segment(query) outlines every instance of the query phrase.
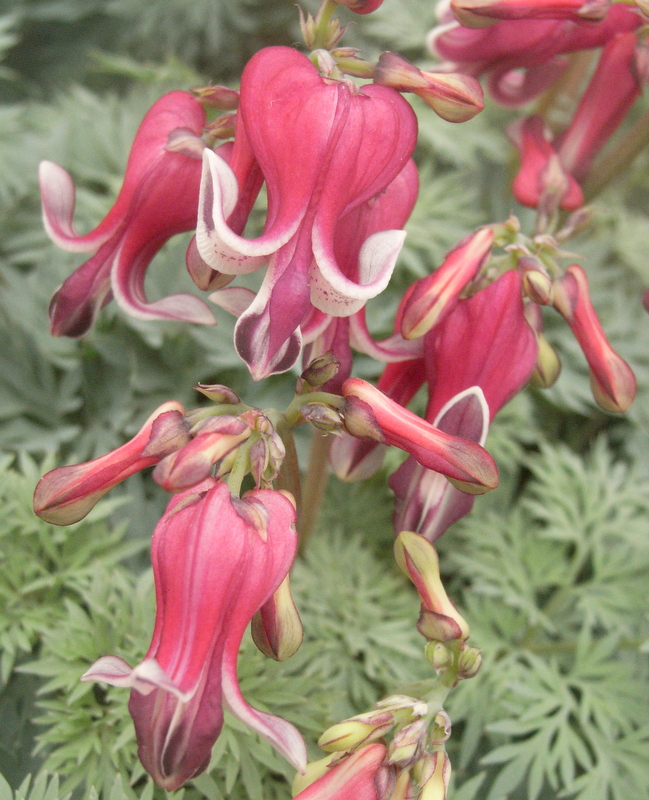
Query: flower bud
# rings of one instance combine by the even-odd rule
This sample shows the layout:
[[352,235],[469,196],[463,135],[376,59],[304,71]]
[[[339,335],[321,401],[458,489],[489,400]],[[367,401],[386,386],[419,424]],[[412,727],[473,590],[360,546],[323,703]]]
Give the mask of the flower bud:
[[468,679],[474,677],[478,672],[482,664],[483,658],[479,649],[469,645],[465,645],[461,651],[458,661],[458,677],[461,679]]
[[428,661],[434,668],[436,672],[440,673],[448,668],[452,663],[453,659],[453,655],[443,642],[434,640],[430,640],[425,647],[425,655]]
[[534,386],[546,389],[554,385],[558,379],[561,372],[561,362],[559,356],[543,334],[537,334],[537,341],[538,347],[536,364],[530,379],[530,383]]
[[423,72],[397,54],[390,52],[383,52],[380,57],[374,72],[374,82],[402,92],[412,92],[416,94],[443,119],[450,122],[463,122],[469,120],[484,108],[482,88],[475,78],[458,73],[434,72]]
[[394,725],[393,715],[388,712],[370,712],[370,715],[363,715],[343,721],[332,726],[324,732],[318,741],[318,746],[327,752],[333,752],[351,750],[380,738]]
[[[434,547],[423,537],[413,532],[403,531],[397,537],[394,548],[397,563],[402,570],[414,583],[422,602],[423,630],[418,626],[423,636],[444,641],[457,639],[464,640],[469,636],[469,627],[448,597],[441,581],[439,570],[439,560]],[[438,634],[429,637],[429,631]]]
[[442,265],[429,276],[416,282],[403,306],[401,318],[401,333],[407,340],[423,336],[445,317],[455,306],[461,292],[475,277],[484,264],[490,254],[493,241],[493,231],[487,228],[482,228],[466,237],[447,254]]
[[255,615],[252,620],[251,632],[253,639],[259,650],[267,656],[277,661],[283,661],[289,658],[297,652],[303,640],[303,629],[300,617],[291,594],[288,575],[272,596]]
[[478,444],[463,438],[444,433],[395,402],[370,384],[360,379],[350,378],[343,384],[342,392],[346,402],[343,412],[346,428],[352,435],[394,445],[410,452],[422,466],[445,475],[455,487],[469,494],[482,494],[498,485],[497,469],[491,456]]
[[222,115],[205,126],[204,135],[207,142],[212,144],[219,140],[224,140],[233,138],[235,134],[236,122],[237,115],[236,112],[230,112]]
[[301,380],[308,386],[298,388],[298,393],[301,394],[315,390],[322,386],[334,377],[338,373],[340,366],[340,362],[334,357],[333,352],[330,351],[312,360],[300,376]]
[[613,349],[607,339],[589,296],[588,280],[583,269],[577,265],[570,265],[563,277],[555,282],[553,304],[569,324],[587,360],[591,374],[591,388],[596,402],[605,410],[612,412],[623,412],[627,410],[635,397],[636,387],[635,377],[630,367]]
[[220,85],[214,85],[203,87],[192,90],[202,105],[211,108],[227,111],[237,110],[239,102],[239,92]]
[[432,754],[431,761],[434,761],[434,769],[431,776],[423,784],[421,792],[419,796],[419,800],[446,800],[448,787],[451,775],[451,766],[449,758],[445,751],[440,750]]
[[237,394],[227,386],[215,384],[209,385],[199,383],[194,389],[202,394],[213,402],[219,404],[227,404],[236,405],[241,403],[241,400]]
[[159,463],[161,459],[187,444],[189,437],[184,417],[184,408],[178,402],[166,402],[151,415],[137,434],[129,442],[109,453],[86,463],[61,467],[47,473],[37,484],[34,494],[34,512],[47,522],[57,525],[68,525],[83,519],[100,499],[114,486],[136,472]]
[[316,429],[325,433],[335,433],[341,436],[341,430],[343,423],[342,415],[338,410],[319,402],[308,403],[300,407],[300,413],[306,421],[313,425]]
[[210,475],[212,466],[249,437],[251,432],[249,426],[240,418],[229,415],[210,417],[200,422],[194,429],[194,438],[183,447],[167,456],[158,463],[153,472],[153,479],[167,491],[174,492],[188,488],[200,482]]
[[522,275],[522,286],[523,290],[528,297],[537,304],[546,305],[552,301],[553,291],[553,286],[552,281],[546,270],[538,259],[526,257],[518,259],[518,268]]
[[578,22],[585,20],[602,20],[610,7],[610,0],[497,0],[496,0],[452,0],[451,7],[455,16],[462,26],[469,28],[484,28],[499,20],[529,20],[548,19],[555,20],[566,19]]
[[426,742],[427,726],[426,720],[417,720],[396,731],[388,749],[388,760],[391,765],[406,769],[422,756]]

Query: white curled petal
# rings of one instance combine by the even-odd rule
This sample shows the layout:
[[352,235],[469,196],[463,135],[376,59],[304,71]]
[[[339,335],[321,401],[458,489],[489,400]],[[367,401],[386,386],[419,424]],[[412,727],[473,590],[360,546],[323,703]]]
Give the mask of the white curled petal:
[[326,256],[324,248],[319,247],[314,234],[314,248],[315,262],[312,266],[310,274],[311,286],[311,301],[314,306],[324,312],[336,316],[349,316],[360,310],[369,299],[376,296],[385,289],[389,282],[406,235],[405,231],[399,230],[379,231],[372,235],[364,242],[359,255],[359,281],[355,282],[344,276],[334,261]]
[[205,262],[215,270],[228,274],[247,274],[260,268],[266,264],[268,257],[288,241],[295,232],[300,222],[298,218],[279,235],[263,236],[254,239],[246,239],[234,233],[227,224],[227,220],[235,208],[238,198],[238,186],[236,177],[226,161],[211,150],[205,149],[203,157],[203,169],[200,188],[196,237],[196,244],[198,251]]
[[42,161],[39,166],[39,180],[42,202],[44,227],[51,240],[61,249],[71,252],[94,252],[109,239],[119,225],[119,219],[110,227],[102,226],[103,230],[98,235],[94,232],[81,237],[73,227],[73,218],[76,201],[76,194],[73,180],[67,171],[53,162]]

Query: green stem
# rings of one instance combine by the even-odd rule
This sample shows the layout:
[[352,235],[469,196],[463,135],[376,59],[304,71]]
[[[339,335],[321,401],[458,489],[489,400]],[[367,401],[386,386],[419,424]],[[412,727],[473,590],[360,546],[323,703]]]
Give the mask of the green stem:
[[315,18],[316,28],[316,36],[313,49],[318,49],[323,47],[326,42],[328,27],[334,13],[339,5],[333,0],[323,0]]
[[332,438],[330,434],[322,434],[316,431],[313,436],[308,466],[302,498],[301,511],[298,518],[298,529],[300,537],[300,549],[302,550],[312,531],[315,524],[326,486],[328,474],[328,453]]
[[231,494],[239,496],[244,478],[248,474],[250,465],[250,449],[252,442],[255,438],[253,434],[250,438],[239,447],[234,463],[230,472],[226,479]]
[[281,437],[286,449],[286,453],[279,476],[274,482],[274,488],[279,489],[286,489],[292,494],[296,501],[298,516],[302,507],[302,496],[299,464],[295,442],[292,432],[291,427],[285,422],[280,421],[276,427],[277,431]]
[[596,162],[583,186],[584,195],[587,202],[599,193],[630,164],[649,143],[649,109],[640,118],[613,150],[601,159]]

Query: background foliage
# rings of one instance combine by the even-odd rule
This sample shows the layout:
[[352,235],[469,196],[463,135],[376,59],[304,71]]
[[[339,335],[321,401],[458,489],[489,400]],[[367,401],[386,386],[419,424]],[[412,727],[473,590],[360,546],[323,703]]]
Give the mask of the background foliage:
[[[164,399],[196,403],[191,387],[196,381],[228,383],[253,403],[260,394],[232,352],[230,320],[210,330],[173,323],[140,324],[109,305],[83,342],[50,338],[46,306],[53,291],[80,261],[50,245],[41,227],[36,175],[38,161],[46,157],[70,169],[78,186],[78,228],[89,229],[104,215],[119,187],[132,136],[151,102],[168,89],[235,80],[247,58],[263,45],[299,41],[293,0],[0,0],[0,431],[0,706],[0,800],[56,800],[69,797],[151,800],[159,794],[139,768],[124,692],[77,682],[93,659],[110,651],[134,662],[148,646],[153,611],[147,540],[165,499],[145,477],[134,476],[84,522],[61,530],[33,518],[30,494],[39,475],[54,464],[89,458],[121,444]],[[640,799],[649,795],[648,615],[649,327],[638,298],[649,280],[648,157],[641,155],[632,172],[602,195],[593,228],[570,246],[583,256],[605,330],[638,375],[639,397],[627,416],[615,418],[596,409],[590,397],[586,365],[565,325],[549,318],[550,336],[565,365],[559,383],[547,393],[529,390],[500,413],[487,443],[501,468],[501,488],[477,502],[474,512],[441,541],[442,567],[487,662],[477,678],[460,686],[450,699],[456,800]],[[427,676],[421,640],[414,628],[418,602],[392,563],[391,501],[383,473],[361,487],[330,483],[318,530],[293,576],[307,637],[301,651],[287,664],[269,663],[247,642],[240,657],[241,681],[246,698],[297,723],[313,743],[323,727]],[[490,105],[473,122],[453,127],[413,100],[420,119],[421,196],[408,227],[409,235],[393,285],[369,310],[376,332],[388,333],[398,296],[409,282],[435,268],[446,251],[477,224],[504,219],[513,209],[529,226],[530,214],[515,206],[508,190],[514,155],[502,132],[511,115]],[[211,771],[177,794],[189,798],[287,798],[290,770],[270,748],[230,718],[214,752]],[[388,48],[424,64],[423,33],[435,21],[432,0],[386,0],[377,14],[355,20],[346,42],[371,55]],[[158,256],[147,282],[151,296],[192,288],[184,269],[182,236]],[[265,382],[263,405],[272,405],[291,393],[292,376]],[[359,373],[371,376],[377,367],[359,358]]]

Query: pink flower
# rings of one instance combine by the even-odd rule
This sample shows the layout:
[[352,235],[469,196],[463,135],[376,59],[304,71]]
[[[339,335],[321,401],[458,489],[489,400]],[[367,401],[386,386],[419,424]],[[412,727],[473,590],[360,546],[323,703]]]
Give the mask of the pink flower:
[[[364,307],[350,316],[336,316],[313,307],[301,328],[304,345],[303,362],[307,364],[319,355],[331,351],[341,365],[334,379],[324,387],[325,391],[339,392],[343,382],[351,375],[352,357],[351,347],[381,361],[401,360],[419,354],[420,345],[406,342],[399,333],[381,342],[376,342],[371,336],[367,328]],[[414,162],[410,158],[399,174],[380,195],[358,206],[341,218],[336,227],[334,242],[334,251],[339,264],[345,273],[357,282],[361,280],[359,269],[360,253],[364,242],[377,232],[402,228],[408,220],[417,198],[418,190],[418,172]]]
[[629,408],[635,396],[637,386],[634,374],[630,367],[613,349],[607,339],[590,299],[587,275],[579,265],[571,265],[561,279],[555,282],[553,304],[569,324],[586,357],[591,373],[591,387],[596,401],[604,409],[611,412],[624,412]]
[[[565,19],[558,12],[554,18],[540,19],[509,18],[498,21],[486,28],[477,29],[462,27],[449,12],[443,18],[442,23],[429,34],[428,45],[432,52],[450,63],[443,65],[447,69],[464,72],[475,77],[488,74],[488,87],[495,100],[504,105],[517,106],[528,101],[549,87],[560,75],[568,64],[563,54],[604,46],[616,33],[632,31],[642,24],[642,17],[631,8],[614,5],[601,21]],[[552,6],[544,6],[550,15]]]
[[550,193],[556,195],[555,203],[565,210],[575,210],[585,204],[581,188],[573,176],[565,170],[545,128],[543,120],[538,114],[526,119],[518,126],[510,128],[510,132],[515,140],[521,154],[521,165],[512,185],[513,194],[521,205],[537,208]]
[[306,750],[297,729],[278,717],[255,710],[242,698],[236,674],[238,650],[246,628],[259,608],[268,600],[286,577],[296,552],[295,509],[288,495],[274,490],[253,490],[241,499],[232,497],[226,484],[211,479],[173,498],[153,534],[152,557],[156,589],[157,609],[153,639],[144,660],[132,670],[122,659],[109,655],[98,660],[81,679],[132,688],[129,708],[135,724],[141,762],[157,783],[171,791],[208,768],[212,747],[223,726],[223,705],[277,748],[299,771],[306,767]]
[[442,264],[431,275],[417,281],[408,291],[401,304],[399,312],[401,330],[404,336],[409,339],[421,337],[438,323],[455,308],[460,294],[481,269],[490,254],[494,236],[490,228],[481,228],[466,237],[447,254]]
[[386,755],[386,747],[379,743],[373,743],[361,748],[329,767],[323,767],[326,771],[316,780],[294,796],[294,800],[382,800],[387,795],[383,791],[385,780],[383,763]]
[[36,514],[48,522],[58,525],[68,525],[78,521],[87,515],[101,497],[117,484],[136,472],[159,463],[164,457],[181,448],[190,441],[184,419],[185,411],[180,403],[171,401],[162,405],[150,416],[136,436],[123,446],[105,455],[86,463],[61,467],[48,472],[37,484],[34,495],[34,509]]
[[619,33],[612,38],[603,49],[595,72],[566,131],[557,138],[557,149],[562,165],[579,181],[583,181],[588,173],[591,163],[624,119],[631,106],[640,95],[649,77],[649,52],[645,46],[638,46],[638,39],[635,33]]
[[83,236],[77,235],[72,224],[75,202],[74,184],[67,172],[51,162],[42,162],[39,173],[46,231],[55,243],[65,250],[95,253],[90,259],[73,273],[55,293],[50,306],[52,333],[56,335],[81,336],[91,327],[99,310],[114,296],[121,307],[131,315],[145,319],[176,319],[214,325],[212,313],[203,301],[193,295],[179,294],[149,303],[144,294],[145,273],[153,257],[171,236],[195,227],[200,177],[200,161],[183,153],[166,150],[170,135],[181,129],[191,137],[201,137],[205,118],[202,105],[187,92],[175,91],[164,96],[154,104],[145,117],[137,133],[130,154],[123,185],[114,206],[97,228]]
[[196,242],[201,256],[211,268],[226,274],[245,274],[267,265],[266,275],[257,296],[239,318],[235,331],[235,346],[256,379],[288,369],[299,356],[301,341],[299,329],[313,306],[335,316],[350,316],[387,286],[405,234],[396,230],[380,230],[364,240],[353,275],[339,260],[335,244],[337,224],[346,215],[381,194],[403,170],[415,146],[417,127],[413,111],[400,94],[386,87],[370,85],[359,88],[348,82],[322,78],[308,58],[290,48],[272,47],[256,53],[243,72],[232,165],[244,150],[257,162],[267,183],[268,211],[264,233],[252,241],[239,236],[226,222],[240,195],[236,171],[214,153],[205,150]]
[[513,185],[513,193],[521,204],[532,207],[539,207],[549,195],[556,195],[555,200],[564,210],[575,210],[585,202],[579,185],[588,175],[592,162],[623,120],[649,78],[649,62],[647,47],[638,46],[636,33],[618,33],[610,39],[603,49],[597,68],[584,93],[569,125],[553,142],[539,115],[532,116],[510,130],[521,153],[521,166]]
[[[466,300],[460,300],[453,312],[425,337],[425,359],[429,396],[426,417],[433,426],[453,435],[484,444],[489,423],[504,404],[525,386],[534,368],[537,352],[536,336],[525,319],[519,274],[510,270],[487,288]],[[390,485],[395,493],[394,531],[413,530],[434,542],[452,523],[472,510],[473,498],[463,493],[411,457],[391,476]]]
[[352,378],[343,383],[342,392],[346,401],[343,412],[345,425],[348,432],[362,439],[373,439],[382,443],[394,445],[411,453],[420,464],[443,475],[462,491],[472,494],[481,494],[496,487],[498,483],[498,473],[492,458],[482,447],[474,442],[442,432],[392,400],[370,384],[360,379]]

